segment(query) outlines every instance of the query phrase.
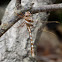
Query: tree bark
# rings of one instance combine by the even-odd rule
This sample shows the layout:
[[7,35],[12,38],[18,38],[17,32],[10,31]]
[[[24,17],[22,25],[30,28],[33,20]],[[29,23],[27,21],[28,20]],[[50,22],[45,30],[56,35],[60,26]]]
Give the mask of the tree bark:
[[[30,52],[30,45],[29,34],[27,30],[26,25],[23,27],[16,28],[25,20],[23,19],[20,20],[20,16],[19,19],[17,16],[13,16],[17,14],[14,14],[15,8],[15,2],[17,1],[13,0],[9,3],[9,4],[6,9],[6,11],[2,20],[2,25],[1,25],[3,29],[2,30],[5,28],[7,28],[3,31],[7,31],[0,39],[0,45],[1,43],[0,48],[0,62],[37,62],[37,60],[36,59],[31,57]],[[42,29],[44,28],[45,24],[46,23],[40,23],[43,21],[41,20],[46,21],[48,18],[48,14],[45,12],[39,12],[41,13],[33,14],[34,25],[33,23],[34,27],[32,28],[32,32],[34,43],[39,40],[40,37],[42,33]],[[49,2],[52,0],[46,0],[46,1],[44,0],[34,0],[36,1],[32,0],[34,1],[30,0],[26,0],[28,1],[22,0],[21,3],[23,5],[25,5],[25,3],[32,2],[34,3],[34,7],[40,6],[44,4],[49,4],[46,2],[49,1]],[[13,25],[13,26],[10,30],[9,28]],[[36,55],[36,51],[35,49],[35,53]],[[15,24],[13,23],[18,22]],[[8,23],[7,22],[9,22],[9,26]],[[2,32],[1,30],[0,34]],[[34,45],[35,47],[37,46],[35,45]],[[9,29],[8,31],[6,30]],[[5,26],[2,26],[3,25]],[[7,27],[8,26],[10,27]]]
[[[41,5],[41,8],[40,6],[38,7],[31,7],[33,6],[32,3],[28,4],[27,2],[27,5],[23,7],[20,5],[19,5],[21,2],[18,4],[19,1],[16,1],[17,4],[15,6],[18,8],[14,10],[14,8],[12,12],[13,12],[11,16],[10,18],[9,16],[9,20],[1,24],[0,29],[0,37],[12,26],[19,20],[23,18],[24,17],[20,17],[19,15],[23,16],[22,15],[22,13],[26,13],[24,12],[29,11],[33,14],[40,12],[47,11],[52,11],[62,9],[62,4],[55,4],[51,5],[53,4],[49,5]],[[4,12],[7,13],[9,13],[9,11]],[[22,7],[21,9],[19,8]],[[8,9],[7,8],[7,10],[8,10]],[[18,11],[18,9],[19,9],[19,10]]]

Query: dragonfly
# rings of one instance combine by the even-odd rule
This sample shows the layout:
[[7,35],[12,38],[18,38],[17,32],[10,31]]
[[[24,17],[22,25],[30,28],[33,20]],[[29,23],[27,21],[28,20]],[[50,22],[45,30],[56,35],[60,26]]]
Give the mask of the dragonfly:
[[[35,56],[34,51],[34,42],[32,36],[31,27],[33,27],[33,22],[34,22],[32,18],[32,14],[28,11],[27,12],[26,11],[24,15],[22,14],[24,16],[19,15],[17,16],[24,17],[22,18],[26,20],[20,24],[21,25],[16,28],[22,27],[26,24],[28,32],[29,32],[30,41],[31,45],[31,56],[34,57]],[[47,23],[52,23],[50,22],[54,23],[52,22],[60,23],[56,21],[51,21],[49,22],[44,22]],[[42,22],[43,22],[43,21],[42,20]]]
[[26,24],[28,32],[29,32],[30,41],[31,45],[31,56],[34,57],[34,42],[32,36],[31,27],[33,27],[33,22],[34,22],[32,18],[32,14],[28,11],[26,12],[25,12],[24,16],[22,13],[22,16],[17,14],[19,17],[24,17],[22,18],[26,20],[20,24],[21,25],[16,28],[22,27]]

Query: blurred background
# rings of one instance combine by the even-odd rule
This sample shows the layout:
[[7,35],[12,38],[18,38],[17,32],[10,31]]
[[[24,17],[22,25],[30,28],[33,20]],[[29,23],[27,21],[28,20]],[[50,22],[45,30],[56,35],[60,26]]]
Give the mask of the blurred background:
[[11,0],[0,0],[0,23],[1,25],[1,20],[4,14],[5,10],[6,7]]
[[[61,43],[62,41],[62,10],[56,10],[58,11],[54,11],[50,12],[50,17],[49,15],[48,21],[58,21],[60,23],[47,23],[47,26],[50,31],[54,31],[54,32],[57,36]],[[55,4],[56,3],[62,3],[62,0],[56,0]]]

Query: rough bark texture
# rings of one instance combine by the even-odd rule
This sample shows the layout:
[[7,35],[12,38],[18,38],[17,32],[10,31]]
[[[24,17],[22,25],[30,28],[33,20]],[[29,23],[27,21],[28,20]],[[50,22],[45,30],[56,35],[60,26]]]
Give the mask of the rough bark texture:
[[[0,38],[0,62],[36,62],[36,60],[35,59],[30,57],[30,45],[29,34],[27,30],[26,25],[23,27],[16,28],[25,20],[23,19],[18,22],[10,29]],[[45,25],[45,23],[41,23],[41,21],[46,21],[48,17],[48,14],[45,12],[41,12],[33,15],[34,25],[35,26],[32,30],[32,33],[33,39],[35,42],[39,40],[42,32],[41,32]],[[13,15],[15,8],[15,0],[11,0],[11,1],[7,7],[6,10],[5,14],[2,20],[2,24],[4,21],[9,21],[7,20],[11,19],[12,15],[13,17],[12,13]],[[35,2],[34,7],[36,6],[40,6],[44,4],[47,4],[53,2],[50,0],[22,0],[21,3],[23,5],[24,5],[28,2],[34,2],[34,4]],[[35,22],[38,21],[37,23]]]

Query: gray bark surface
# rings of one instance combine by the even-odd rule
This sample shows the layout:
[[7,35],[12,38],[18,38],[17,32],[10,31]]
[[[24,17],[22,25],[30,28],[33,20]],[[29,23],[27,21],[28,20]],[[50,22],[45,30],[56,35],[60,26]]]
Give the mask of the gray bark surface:
[[[36,59],[30,57],[30,44],[29,35],[26,25],[23,26],[25,27],[21,27],[17,28],[24,20],[25,19],[23,19],[19,20],[15,25],[14,23],[13,27],[8,30],[0,39],[0,62],[36,62]],[[48,14],[45,12],[39,12],[41,13],[34,14],[33,17],[34,22],[33,25],[34,23],[34,28],[32,28],[32,33],[33,39],[35,42],[34,43],[39,40],[42,33],[42,29],[44,28],[45,24],[46,23],[41,23],[42,21],[46,21],[48,18]],[[12,15],[13,17],[12,13],[13,15],[15,8],[15,0],[11,0],[11,1],[7,7],[3,18],[2,21],[2,23],[6,21],[7,22],[10,18],[11,20]],[[40,6],[44,4],[52,3],[52,1],[50,0],[22,0],[21,4],[24,5],[28,2],[34,2],[34,4],[35,2],[34,7],[36,6]],[[34,45],[35,47],[37,46],[35,45]]]

